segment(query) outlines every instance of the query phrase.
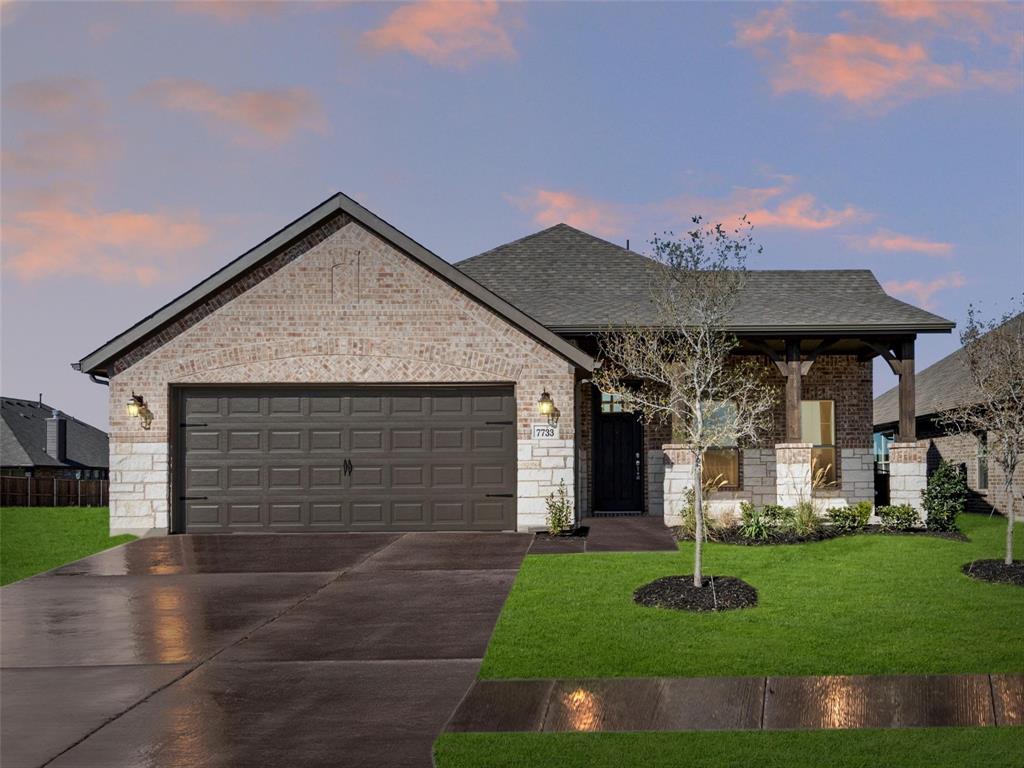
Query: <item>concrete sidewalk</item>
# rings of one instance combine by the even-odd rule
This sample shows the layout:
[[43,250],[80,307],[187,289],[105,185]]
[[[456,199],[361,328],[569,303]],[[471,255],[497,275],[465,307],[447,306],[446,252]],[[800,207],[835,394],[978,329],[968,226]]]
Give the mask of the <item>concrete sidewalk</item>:
[[477,680],[446,727],[447,731],[476,732],[568,732],[755,730],[944,727],[1024,725],[1024,675],[932,675],[926,676],[834,676],[806,677],[545,679],[531,680]]

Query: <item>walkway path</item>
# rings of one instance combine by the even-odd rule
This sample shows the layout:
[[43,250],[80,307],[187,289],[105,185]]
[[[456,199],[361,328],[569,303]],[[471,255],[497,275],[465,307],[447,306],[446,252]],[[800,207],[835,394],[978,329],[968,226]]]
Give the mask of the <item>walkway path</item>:
[[446,731],[515,731],[519,732],[753,730],[1024,725],[1024,675],[953,675],[949,676],[835,676],[813,677],[541,679],[533,680],[478,680],[448,723]]
[[580,524],[589,528],[589,534],[585,537],[568,537],[552,539],[538,537],[531,547],[529,554],[560,554],[586,552],[622,552],[677,551],[677,543],[661,517],[635,516],[585,517]]

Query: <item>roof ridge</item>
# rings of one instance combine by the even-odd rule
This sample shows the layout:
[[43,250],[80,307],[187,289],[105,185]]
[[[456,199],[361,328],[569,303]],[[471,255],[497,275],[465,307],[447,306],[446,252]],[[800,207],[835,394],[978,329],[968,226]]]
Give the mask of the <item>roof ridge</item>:
[[487,250],[466,258],[455,263],[454,266],[461,266],[471,261],[490,254],[497,250],[517,245],[561,227],[573,228],[563,222],[559,223],[508,242],[493,247]]

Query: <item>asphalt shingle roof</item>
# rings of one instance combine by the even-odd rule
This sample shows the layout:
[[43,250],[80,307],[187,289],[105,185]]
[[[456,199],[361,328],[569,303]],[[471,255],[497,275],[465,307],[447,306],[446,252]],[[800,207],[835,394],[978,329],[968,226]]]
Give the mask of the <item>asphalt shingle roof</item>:
[[[651,280],[658,266],[652,259],[561,223],[455,264],[460,270],[547,327],[562,332],[606,329],[610,326],[656,322],[650,298]],[[733,328],[738,331],[780,331],[811,330],[821,333],[862,330],[948,331],[954,323],[887,295],[870,270],[752,270],[737,305]]]
[[0,397],[0,463],[4,466],[29,467],[107,468],[109,463],[108,436],[105,432],[65,414],[66,424],[66,450],[67,460],[63,463],[46,453],[46,420],[52,416],[54,407],[32,400],[10,397]]
[[[957,406],[970,404],[977,401],[979,396],[970,376],[963,347],[915,374],[915,404],[917,417],[930,416]],[[874,399],[874,425],[880,425],[897,422],[899,418],[898,385]],[[1004,327],[1024,324],[1024,312],[1010,320]]]

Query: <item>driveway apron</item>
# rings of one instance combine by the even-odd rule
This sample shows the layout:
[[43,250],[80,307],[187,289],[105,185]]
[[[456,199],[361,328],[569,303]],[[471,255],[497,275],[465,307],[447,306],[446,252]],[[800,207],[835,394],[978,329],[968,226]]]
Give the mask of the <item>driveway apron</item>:
[[3,687],[0,760],[3,766],[156,767],[272,765],[319,766],[430,766],[432,742],[473,682],[500,610],[532,538],[526,535],[481,533],[295,534],[181,536],[143,539],[9,586],[0,591],[0,683]]

